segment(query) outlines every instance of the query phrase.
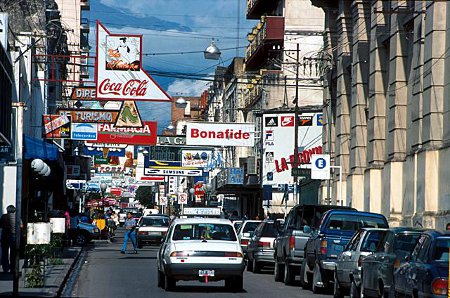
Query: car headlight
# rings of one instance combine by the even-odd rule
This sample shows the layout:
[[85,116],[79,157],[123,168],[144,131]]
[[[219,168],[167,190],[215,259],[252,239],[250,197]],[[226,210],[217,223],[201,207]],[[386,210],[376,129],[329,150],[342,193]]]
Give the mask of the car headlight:
[[99,228],[94,228],[94,233],[99,233],[100,232]]

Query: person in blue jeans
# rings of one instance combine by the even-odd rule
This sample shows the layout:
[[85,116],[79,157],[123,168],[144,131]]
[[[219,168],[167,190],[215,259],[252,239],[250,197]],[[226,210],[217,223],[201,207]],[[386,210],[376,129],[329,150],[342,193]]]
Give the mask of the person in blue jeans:
[[132,214],[128,211],[127,216],[127,217],[124,224],[126,231],[124,235],[124,243],[121,252],[123,254],[125,254],[127,247],[128,241],[130,238],[134,249],[134,254],[137,254],[136,235],[136,225],[137,225],[136,221],[133,217],[132,219]]

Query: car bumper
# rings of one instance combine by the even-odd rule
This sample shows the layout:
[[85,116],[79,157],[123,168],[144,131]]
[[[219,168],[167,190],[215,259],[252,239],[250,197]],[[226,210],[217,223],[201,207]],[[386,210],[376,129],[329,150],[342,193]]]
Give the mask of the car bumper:
[[271,263],[275,263],[274,256],[274,251],[272,250],[266,250],[262,251],[255,251],[253,254],[253,258],[258,262]]
[[323,260],[319,262],[322,269],[326,270],[333,271],[336,269],[336,262],[331,260]]
[[138,233],[137,238],[137,239],[139,242],[146,243],[156,243],[160,244],[162,239],[165,237],[162,235],[139,235]]
[[165,274],[174,278],[178,280],[204,280],[204,277],[199,277],[199,270],[215,270],[215,277],[208,277],[208,280],[212,281],[217,280],[222,280],[234,276],[239,276],[243,275],[245,265],[243,261],[241,264],[198,264],[194,263],[190,264],[169,264],[165,265]]

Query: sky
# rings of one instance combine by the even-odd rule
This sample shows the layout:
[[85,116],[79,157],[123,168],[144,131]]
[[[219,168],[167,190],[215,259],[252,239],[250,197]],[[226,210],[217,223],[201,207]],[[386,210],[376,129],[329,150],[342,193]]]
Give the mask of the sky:
[[[91,8],[87,16],[91,21],[90,44],[94,50],[96,41],[95,22],[98,18],[111,33],[143,34],[143,64],[146,70],[150,72],[157,83],[172,96],[199,96],[212,83],[205,81],[180,79],[180,74],[189,74],[189,78],[194,74],[212,74],[218,65],[228,66],[237,53],[243,57],[247,43],[246,36],[256,22],[245,19],[246,10],[246,0],[91,0]],[[170,106],[166,103],[141,103],[137,104],[144,120],[158,120],[159,131],[170,123]],[[204,59],[202,51],[210,44],[213,38],[222,53],[220,61]],[[156,75],[155,72],[164,74],[162,76]],[[238,33],[238,17],[239,15],[239,36]],[[240,10],[238,14],[238,3]]]

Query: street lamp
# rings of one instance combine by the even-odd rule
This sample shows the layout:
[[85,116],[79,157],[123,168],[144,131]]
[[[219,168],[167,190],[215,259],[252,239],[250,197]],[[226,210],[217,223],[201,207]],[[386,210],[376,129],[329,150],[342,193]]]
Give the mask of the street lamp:
[[204,58],[206,59],[215,60],[219,60],[221,53],[214,41],[211,41],[211,44],[205,49],[204,54]]
[[170,123],[167,127],[166,129],[169,130],[174,130],[175,128],[175,127],[171,121]]
[[100,184],[101,195],[102,193],[102,199],[104,199],[104,195],[107,188],[107,184],[103,182]]
[[183,97],[180,97],[176,100],[175,105],[176,103],[176,107],[181,108],[186,108],[187,104],[186,98],[185,100]]
[[206,194],[205,205],[206,206],[208,205],[209,201],[210,194],[212,190],[212,184],[208,183],[204,185],[204,190]]
[[193,203],[193,206],[195,206],[195,200],[194,196],[195,190],[194,188],[190,188],[189,190],[190,196],[191,194],[191,199]]

